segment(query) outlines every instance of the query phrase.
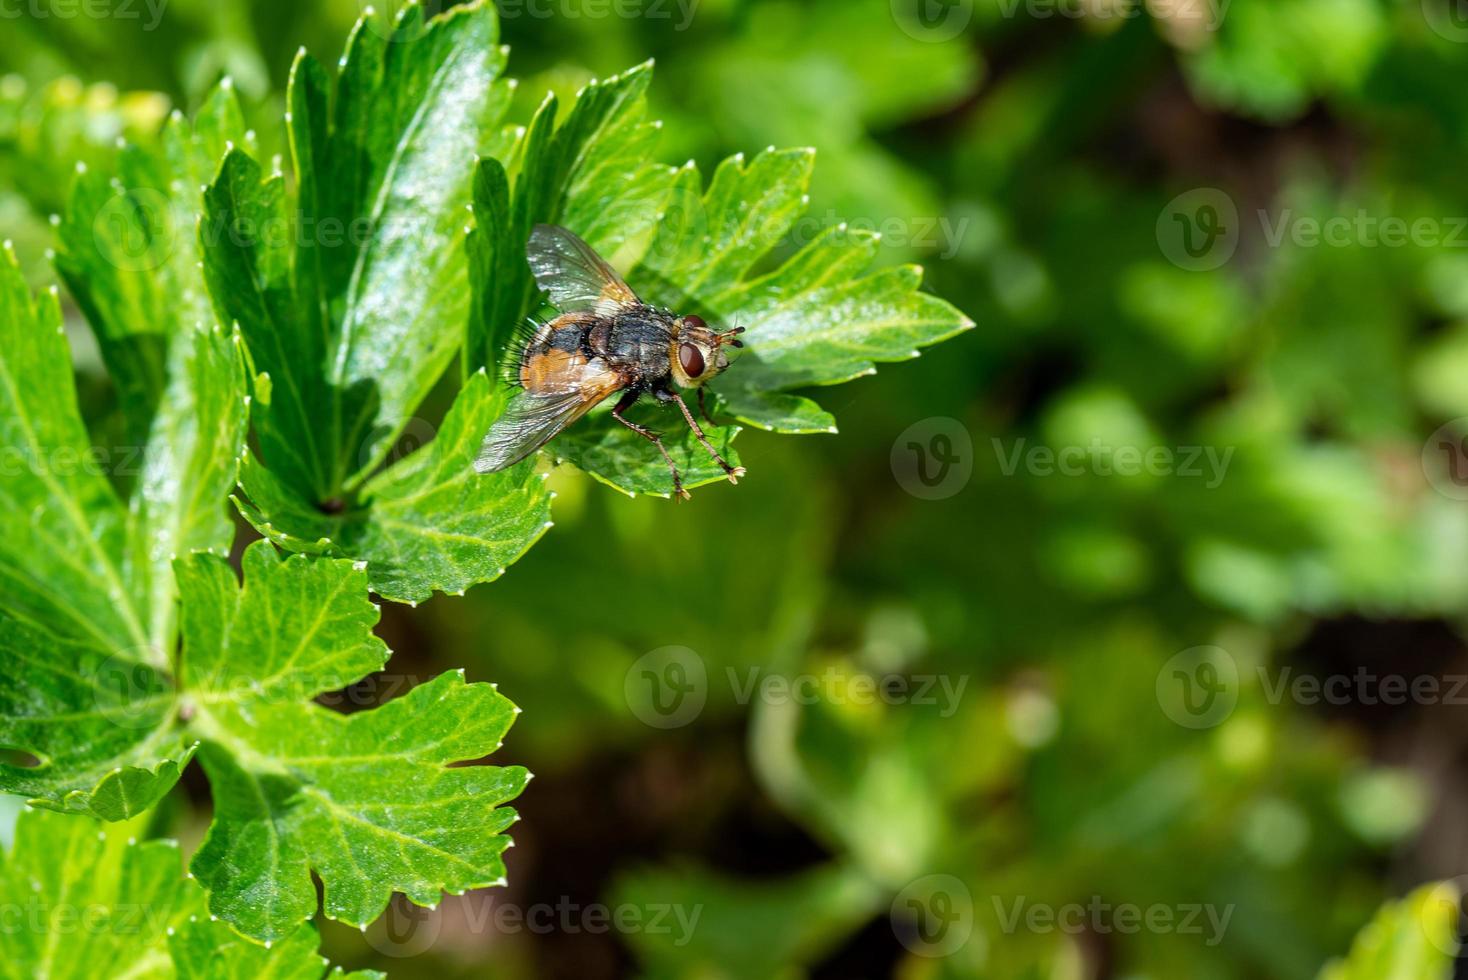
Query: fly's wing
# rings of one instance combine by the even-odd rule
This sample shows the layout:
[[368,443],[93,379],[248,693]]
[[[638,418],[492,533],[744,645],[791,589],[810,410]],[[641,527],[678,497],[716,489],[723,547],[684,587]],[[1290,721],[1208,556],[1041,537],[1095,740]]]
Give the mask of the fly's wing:
[[538,286],[550,294],[552,304],[563,313],[590,311],[607,317],[625,308],[641,305],[638,297],[611,266],[604,261],[587,243],[566,228],[539,223],[532,231],[527,248],[528,261]]
[[538,380],[517,393],[500,418],[493,423],[473,464],[478,473],[489,473],[505,469],[526,458],[604,399],[621,387],[621,379],[600,360],[561,359],[554,357],[562,352],[540,355],[545,364],[530,363],[539,371]]

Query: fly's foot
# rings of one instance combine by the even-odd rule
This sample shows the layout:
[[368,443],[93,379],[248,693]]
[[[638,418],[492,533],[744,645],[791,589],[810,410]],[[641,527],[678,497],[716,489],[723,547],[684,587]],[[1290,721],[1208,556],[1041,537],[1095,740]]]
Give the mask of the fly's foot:
[[[739,478],[744,476],[746,472],[745,468],[741,466],[736,467],[732,467],[725,463],[723,463],[729,483],[737,485]],[[724,461],[720,460],[721,464]]]
[[686,501],[691,500],[691,494],[679,484],[675,484],[674,491],[674,500]]

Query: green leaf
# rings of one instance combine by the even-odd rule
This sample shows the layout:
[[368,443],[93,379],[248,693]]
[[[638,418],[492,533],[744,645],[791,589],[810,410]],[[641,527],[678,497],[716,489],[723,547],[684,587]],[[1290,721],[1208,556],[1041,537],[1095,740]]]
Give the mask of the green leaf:
[[505,872],[501,856],[510,841],[499,833],[517,819],[513,810],[497,806],[518,794],[529,777],[521,767],[448,767],[495,752],[518,710],[487,684],[465,684],[461,673],[446,674],[375,710],[340,715],[308,700],[339,688],[382,666],[388,650],[369,632],[378,614],[366,597],[367,573],[348,561],[278,556],[268,543],[258,542],[245,552],[245,585],[239,590],[223,558],[200,553],[178,563],[183,602],[187,696],[194,713],[191,728],[205,741],[200,754],[214,794],[214,822],[190,869],[209,890],[211,911],[255,939],[286,937],[316,909],[313,868],[325,883],[325,912],[330,917],[364,926],[380,914],[395,890],[421,905],[437,904],[440,894],[502,883]]
[[192,124],[175,112],[156,143],[128,146],[119,151],[115,177],[91,169],[78,177],[58,229],[57,267],[90,323],[125,415],[125,443],[108,456],[121,476],[138,475],[128,518],[126,567],[147,620],[147,637],[157,652],[171,650],[174,610],[173,557],[198,549],[229,550],[234,528],[223,500],[233,484],[246,426],[244,365],[239,338],[220,331],[215,322],[200,266],[201,252],[194,235],[200,209],[200,185],[211,177],[232,140],[246,140],[239,105],[227,83],[215,90]]
[[484,146],[508,103],[508,87],[498,81],[504,58],[493,6],[474,2],[429,20],[419,5],[406,6],[392,27],[359,20],[336,75],[303,52],[295,59],[288,96],[292,157],[298,193],[289,194],[281,174],[265,179],[256,163],[240,150],[228,155],[218,179],[206,190],[205,265],[211,291],[222,316],[239,323],[258,369],[270,377],[268,400],[262,391],[254,415],[264,461],[282,482],[308,503],[323,504],[358,490],[377,467],[454,354],[468,309],[467,270],[462,244],[475,152]]
[[837,384],[875,371],[875,363],[917,357],[918,349],[951,337],[974,325],[946,301],[918,291],[922,270],[912,265],[866,272],[876,256],[877,236],[842,226],[828,229],[772,272],[751,276],[751,268],[788,234],[801,213],[814,161],[813,150],[770,150],[746,164],[738,156],[720,164],[706,193],[700,195],[698,173],[690,168],[681,172],[666,217],[631,284],[651,283],[644,288],[654,302],[702,314],[708,320],[745,326],[747,351],[714,385],[716,390],[781,391],[803,386]]
[[[102,830],[92,821],[32,811],[19,815],[10,853],[0,853],[0,904],[22,914],[7,918],[4,975],[10,977],[80,978],[102,976],[141,978],[279,978],[283,980],[317,980],[326,975],[327,961],[316,954],[317,934],[306,925],[272,948],[252,943],[206,915],[204,894],[197,884],[184,877],[177,843],[171,840],[136,841],[125,826]],[[363,980],[382,976],[372,971],[350,974]]]
[[1399,901],[1387,902],[1357,936],[1347,957],[1327,965],[1320,973],[1320,980],[1446,980],[1451,976],[1458,943],[1457,934],[1461,897],[1453,884],[1444,882],[1422,886]]
[[235,533],[226,501],[235,481],[245,446],[248,417],[243,349],[238,332],[227,334],[217,327],[186,328],[172,341],[167,385],[144,450],[144,462],[129,515],[129,541],[137,578],[144,582],[144,603],[149,612],[149,632],[156,650],[171,651],[175,628],[175,586],[172,563],[176,557],[196,550],[228,554]]
[[739,420],[766,430],[791,434],[836,433],[836,418],[813,401],[802,396],[773,392],[762,392],[734,388],[720,393],[718,397],[719,409]]
[[526,260],[526,244],[536,223],[563,223],[578,229],[583,238],[608,257],[647,238],[672,185],[673,168],[650,161],[660,125],[646,119],[645,93],[653,74],[650,61],[604,81],[593,81],[579,92],[572,110],[558,127],[556,97],[550,93],[508,155],[510,166],[492,157],[480,161],[474,186],[475,227],[468,240],[474,301],[463,355],[466,372],[482,366],[495,371],[517,326],[539,306],[538,293]]
[[168,944],[177,980],[319,980],[323,977],[353,980],[380,980],[387,975],[376,971],[355,971],[346,974],[339,967],[328,970],[330,961],[316,953],[319,938],[313,926],[304,925],[281,942],[264,945],[255,944],[233,932],[223,923],[196,917],[179,926]]
[[[93,453],[75,402],[70,355],[53,297],[33,304],[11,260],[0,269],[1,331],[14,331],[0,349],[0,431],[16,465],[0,489],[7,523],[0,559],[0,646],[23,667],[0,677],[0,738],[39,759],[39,765],[0,768],[0,787],[50,806],[120,821],[149,807],[173,786],[193,749],[174,723],[172,684],[162,673],[176,644],[173,557],[200,548],[227,554],[234,533],[225,502],[244,440],[246,411],[241,343],[213,324],[189,233],[195,221],[188,194],[239,119],[232,95],[221,90],[193,128],[175,117],[158,147],[122,149],[119,163],[128,183],[83,174],[59,229],[62,245],[57,261],[89,317],[139,443]],[[133,465],[139,474],[126,508],[106,476]]]
[[20,814],[11,851],[0,855],[0,902],[29,912],[6,929],[4,971],[7,976],[60,979],[105,976],[167,977],[171,975],[167,932],[186,923],[191,915],[202,911],[202,893],[183,877],[178,846],[172,841],[135,842],[120,828],[108,834],[91,820],[33,811]]
[[0,744],[36,757],[35,767],[0,762],[0,791],[22,794],[35,806],[90,814],[111,821],[127,819],[151,807],[172,788],[194,750],[170,724],[175,706],[171,685],[144,658],[110,653],[80,642],[63,640],[0,614],[0,651],[7,665],[5,682],[0,684]]
[[221,85],[201,109],[193,125],[175,112],[156,142],[123,146],[110,170],[88,169],[78,175],[58,227],[57,269],[91,325],[126,419],[128,435],[137,442],[145,438],[167,383],[171,340],[213,323],[212,309],[199,266],[201,255],[194,237],[200,206],[200,186],[212,178],[231,141],[244,141],[244,124],[232,88]]
[[[665,460],[644,437],[615,422],[577,426],[555,440],[549,448],[558,455],[610,486],[628,495],[645,494],[669,497],[671,493],[671,477]],[[663,445],[677,467],[684,487],[689,489],[727,479],[725,472],[699,443],[675,407],[641,404],[627,414],[633,420],[663,432]],[[737,426],[712,426],[701,422],[708,440],[731,466],[740,466],[740,461],[732,446],[733,439],[742,430]]]
[[265,536],[293,551],[366,559],[372,589],[385,598],[417,604],[437,591],[460,594],[471,585],[496,579],[548,530],[550,495],[528,461],[498,474],[477,474],[471,465],[484,433],[502,408],[504,393],[496,393],[483,371],[468,380],[434,440],[374,476],[363,489],[358,506],[332,516],[303,503],[275,474],[250,458],[241,470],[240,512]]
[[269,545],[259,541],[246,550],[242,562],[244,585],[238,588],[228,562],[218,555],[196,554],[179,561],[185,649],[180,682],[205,712],[217,701],[228,703],[238,697],[298,701],[341,688],[382,667],[389,655],[386,645],[371,632],[380,614],[367,597],[365,575],[346,561],[312,561],[302,556],[284,558]]
[[[258,165],[242,152],[231,153],[207,195],[206,266],[217,304],[240,325],[267,383],[257,384],[255,421],[262,455],[243,466],[238,508],[259,531],[286,549],[367,560],[372,588],[385,598],[416,603],[438,591],[456,593],[497,577],[533,544],[549,524],[548,496],[529,464],[485,477],[472,472],[472,457],[501,404],[485,378],[468,380],[434,440],[401,458],[391,457],[402,435],[422,438],[430,423],[411,417],[458,347],[470,310],[462,242],[476,148],[485,146],[505,109],[509,87],[497,81],[503,60],[493,7],[474,3],[427,22],[417,5],[406,9],[389,38],[363,21],[354,33],[333,94],[326,71],[304,54],[296,62],[290,95],[294,158],[301,193],[292,201],[280,176],[263,179]],[[291,252],[283,238],[257,233],[266,228],[291,228],[300,244]],[[328,236],[329,229],[357,229],[340,242]]]
[[91,447],[77,407],[68,342],[63,334],[59,301],[54,291],[36,300],[30,296],[13,253],[8,248],[0,263],[0,444],[6,448],[6,474],[0,481],[0,611],[44,626],[60,636],[83,638],[104,650],[148,647],[149,639],[135,586],[126,579],[124,556],[128,521],[125,509],[90,453]]

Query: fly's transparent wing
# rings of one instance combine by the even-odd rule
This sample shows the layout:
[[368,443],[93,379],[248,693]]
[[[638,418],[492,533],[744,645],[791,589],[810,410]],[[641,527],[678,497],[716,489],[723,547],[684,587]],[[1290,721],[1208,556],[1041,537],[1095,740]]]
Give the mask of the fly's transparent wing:
[[600,361],[593,361],[562,372],[561,378],[544,378],[537,390],[525,389],[518,392],[508,405],[502,416],[493,423],[482,444],[474,465],[477,472],[486,473],[502,470],[526,458],[620,387],[621,380]]
[[612,315],[620,310],[641,304],[638,297],[611,266],[602,259],[587,243],[570,231],[560,226],[541,224],[534,227],[528,244],[527,255],[530,267],[539,287],[549,293],[552,304],[563,313],[590,311],[603,315]]

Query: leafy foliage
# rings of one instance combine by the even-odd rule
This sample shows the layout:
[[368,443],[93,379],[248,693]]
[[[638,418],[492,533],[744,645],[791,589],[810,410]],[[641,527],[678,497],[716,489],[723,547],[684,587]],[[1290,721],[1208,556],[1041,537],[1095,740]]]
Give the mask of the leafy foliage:
[[1329,965],[1320,973],[1320,980],[1428,980],[1450,977],[1458,944],[1457,929],[1461,897],[1451,882],[1424,885],[1399,901],[1386,903],[1358,935],[1347,957]]
[[[583,87],[562,119],[552,96],[520,127],[505,125],[514,100],[493,5],[481,0],[432,18],[418,5],[360,20],[335,71],[300,52],[285,97],[290,169],[263,164],[277,134],[256,135],[229,79],[208,92],[192,122],[175,112],[155,135],[158,97],[51,106],[33,127],[0,82],[0,166],[19,174],[28,160],[62,152],[80,157],[73,182],[16,181],[31,207],[57,206],[55,266],[96,342],[78,345],[79,392],[59,293],[35,295],[11,248],[0,265],[0,439],[23,463],[0,484],[0,648],[11,668],[0,681],[0,788],[73,818],[26,814],[0,884],[17,891],[39,847],[70,855],[42,890],[97,878],[97,902],[115,904],[131,888],[169,908],[163,933],[104,936],[62,964],[56,929],[44,929],[27,967],[59,976],[121,965],[139,975],[320,977],[326,964],[312,953],[319,877],[325,915],[364,928],[398,891],[419,905],[504,882],[509,807],[530,779],[524,768],[465,765],[496,751],[519,710],[493,688],[452,670],[375,709],[342,715],[317,701],[382,669],[389,658],[371,596],[412,603],[496,579],[551,527],[546,476],[531,460],[496,475],[475,474],[469,462],[508,395],[501,379],[520,322],[543,309],[523,258],[529,226],[556,220],[587,236],[650,301],[750,329],[751,349],[712,400],[718,415],[779,432],[834,432],[834,416],[794,389],[847,381],[972,325],[949,304],[919,292],[916,268],[870,269],[876,240],[832,226],[803,248],[794,223],[806,205],[813,152],[776,150],[718,165],[707,189],[695,165],[677,169],[654,161],[661,126],[649,117],[650,63]],[[166,871],[167,844],[117,845],[117,827],[91,842],[92,818],[127,822],[160,803],[196,754],[208,779],[214,809],[187,883]],[[598,414],[551,447],[600,480],[631,493],[667,493],[666,468],[650,446]],[[875,893],[845,878],[815,882],[806,898],[848,895],[846,913],[795,932],[779,949],[816,950],[852,924]],[[690,486],[724,477],[679,420],[667,441]],[[731,463],[739,424],[720,424],[708,434]],[[235,551],[235,508],[265,539]],[[738,893],[727,904],[738,919],[752,899]],[[444,376],[456,355],[463,365],[456,386]]]
[[487,684],[464,684],[462,673],[444,675],[377,709],[345,716],[306,700],[342,687],[383,666],[387,647],[370,633],[378,612],[366,597],[366,573],[348,561],[282,557],[263,541],[246,551],[244,586],[237,589],[227,563],[211,555],[195,555],[180,568],[186,654],[183,681],[195,714],[190,726],[205,741],[200,754],[215,795],[215,821],[191,868],[209,889],[211,910],[252,937],[280,939],[315,912],[316,902],[309,871],[315,868],[325,883],[325,914],[364,926],[382,912],[394,890],[422,905],[437,904],[440,893],[503,883],[501,853],[510,842],[497,834],[516,819],[514,811],[495,807],[518,794],[528,777],[522,768],[445,768],[448,764],[480,758],[498,749],[517,709]]
[[[20,913],[7,923],[6,975],[58,978],[108,976],[202,978],[279,978],[283,980],[321,980],[328,962],[315,954],[316,932],[305,925],[282,943],[267,947],[243,940],[224,924],[206,915],[202,889],[183,876],[177,842],[167,840],[136,841],[122,827],[101,831],[95,822],[32,811],[20,815],[9,854],[0,853],[0,901]],[[381,974],[358,972],[349,976],[366,980]],[[344,977],[341,970],[332,970],[330,977]]]
[[[55,292],[33,302],[12,254],[0,268],[5,344],[0,421],[5,443],[17,452],[16,474],[5,479],[6,543],[0,550],[0,574],[9,584],[0,603],[0,644],[27,669],[12,673],[1,691],[0,739],[35,755],[38,765],[0,767],[0,785],[49,804],[118,821],[148,808],[172,786],[193,749],[168,723],[174,705],[164,671],[176,636],[173,557],[194,550],[227,551],[234,531],[218,501],[232,487],[245,429],[244,375],[239,340],[215,326],[188,238],[193,212],[179,199],[238,125],[238,112],[228,90],[219,92],[193,128],[177,117],[169,123],[160,150],[123,150],[118,157],[131,185],[90,171],[78,177],[61,231],[63,246],[56,259],[83,304],[116,382],[126,421],[122,442],[95,451],[83,426],[71,377],[71,360]],[[132,486],[125,503],[115,486]],[[36,512],[59,519],[35,521]]]
[[300,191],[289,196],[283,175],[263,176],[257,163],[241,151],[230,153],[206,195],[206,271],[222,314],[240,323],[258,370],[256,424],[261,456],[242,473],[241,512],[264,534],[286,547],[368,560],[373,589],[386,598],[412,602],[493,579],[532,544],[548,523],[548,495],[526,465],[493,475],[474,474],[468,465],[497,404],[482,383],[467,384],[433,445],[378,470],[455,353],[468,312],[463,238],[475,147],[487,147],[509,100],[493,7],[476,3],[427,22],[421,6],[407,6],[391,28],[365,18],[354,32],[337,78],[303,52],[293,68],[289,97],[293,160]]
[[155,805],[173,786],[196,748],[169,725],[174,708],[174,693],[164,677],[147,660],[107,651],[85,643],[61,639],[14,619],[0,618],[0,645],[13,669],[7,683],[0,685],[0,743],[32,753],[38,763],[33,767],[5,763],[0,772],[6,791],[23,794],[35,805],[88,813],[106,820],[125,820]]

